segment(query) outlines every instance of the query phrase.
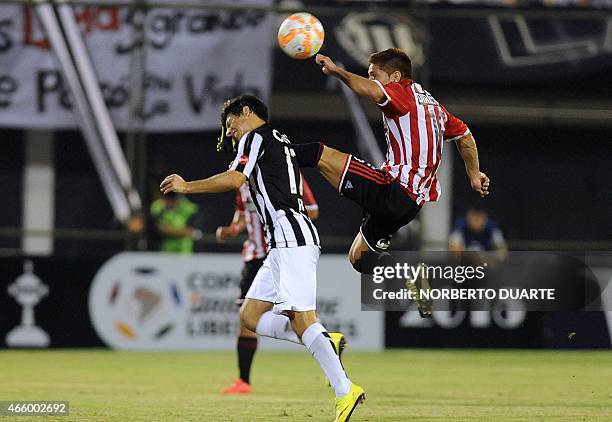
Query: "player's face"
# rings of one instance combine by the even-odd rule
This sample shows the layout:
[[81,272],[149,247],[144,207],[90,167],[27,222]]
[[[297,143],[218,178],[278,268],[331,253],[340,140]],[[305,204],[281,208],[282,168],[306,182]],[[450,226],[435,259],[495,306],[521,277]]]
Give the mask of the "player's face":
[[243,113],[239,115],[232,114],[228,114],[226,121],[226,135],[232,138],[236,141],[240,140],[244,133],[248,132],[249,128],[247,126],[247,116]]
[[391,79],[389,74],[388,74],[378,66],[374,64],[370,64],[368,70],[368,75],[370,80],[376,80],[380,82],[384,85],[385,85],[391,82]]
[[399,71],[395,71],[390,74],[386,72],[380,67],[374,64],[370,64],[368,70],[368,75],[370,80],[376,80],[385,85],[386,85],[392,82],[399,82],[401,79],[401,74]]

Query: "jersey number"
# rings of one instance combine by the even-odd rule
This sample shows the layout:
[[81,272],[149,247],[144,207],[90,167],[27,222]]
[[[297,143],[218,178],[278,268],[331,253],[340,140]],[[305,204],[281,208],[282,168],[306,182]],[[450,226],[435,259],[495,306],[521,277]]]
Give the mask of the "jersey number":
[[295,173],[292,161],[292,156],[295,156],[295,152],[290,148],[288,146],[284,146],[288,171],[290,188],[290,192],[293,194],[297,194],[297,187],[296,182]]

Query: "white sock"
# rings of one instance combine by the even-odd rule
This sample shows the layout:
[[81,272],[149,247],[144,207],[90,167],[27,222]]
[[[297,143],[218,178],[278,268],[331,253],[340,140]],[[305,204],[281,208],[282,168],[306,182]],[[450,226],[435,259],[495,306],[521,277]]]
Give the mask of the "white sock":
[[302,343],[291,327],[289,318],[283,315],[276,314],[271,311],[267,311],[261,315],[256,328],[256,333],[260,335],[293,342],[301,345]]
[[302,336],[302,342],[307,348],[319,363],[333,388],[337,397],[341,397],[349,393],[351,382],[348,378],[344,370],[331,342],[330,338],[325,335],[327,331],[323,325],[319,323],[314,323],[305,330]]

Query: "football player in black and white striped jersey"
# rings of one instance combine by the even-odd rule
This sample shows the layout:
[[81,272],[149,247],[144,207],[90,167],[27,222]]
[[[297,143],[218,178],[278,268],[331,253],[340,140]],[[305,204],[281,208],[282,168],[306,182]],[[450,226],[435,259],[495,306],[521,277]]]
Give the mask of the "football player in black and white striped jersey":
[[[295,153],[288,138],[270,126],[267,107],[262,101],[252,95],[244,95],[230,100],[224,104],[221,120],[226,135],[236,150],[236,156],[227,171],[205,179],[187,182],[181,176],[174,174],[167,176],[159,187],[164,194],[174,191],[187,194],[224,192],[237,189],[247,180],[260,218],[264,225],[269,251],[248,292],[240,311],[241,320],[245,327],[261,335],[291,341],[305,346],[319,363],[336,394],[336,412],[343,421],[365,397],[364,390],[349,380],[339,359],[335,345],[325,327],[316,318],[316,268],[320,252],[320,245],[318,233],[308,216],[302,199],[303,183]],[[289,323],[293,330],[286,330]]]

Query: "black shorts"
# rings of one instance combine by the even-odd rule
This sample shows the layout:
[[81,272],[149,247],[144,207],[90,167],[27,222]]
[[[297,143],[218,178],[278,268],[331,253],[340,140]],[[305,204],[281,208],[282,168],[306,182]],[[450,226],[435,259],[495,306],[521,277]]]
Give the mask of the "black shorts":
[[265,258],[255,259],[245,262],[241,273],[240,288],[241,292],[239,298],[236,299],[236,305],[241,306],[248,291],[251,286],[254,279],[258,271],[264,262]]
[[370,249],[377,252],[382,252],[389,248],[391,236],[400,228],[406,225],[415,218],[421,208],[408,194],[399,182],[393,179],[390,173],[376,168],[370,164],[353,156],[349,156],[340,181],[339,192],[364,208],[364,214],[360,230]]

